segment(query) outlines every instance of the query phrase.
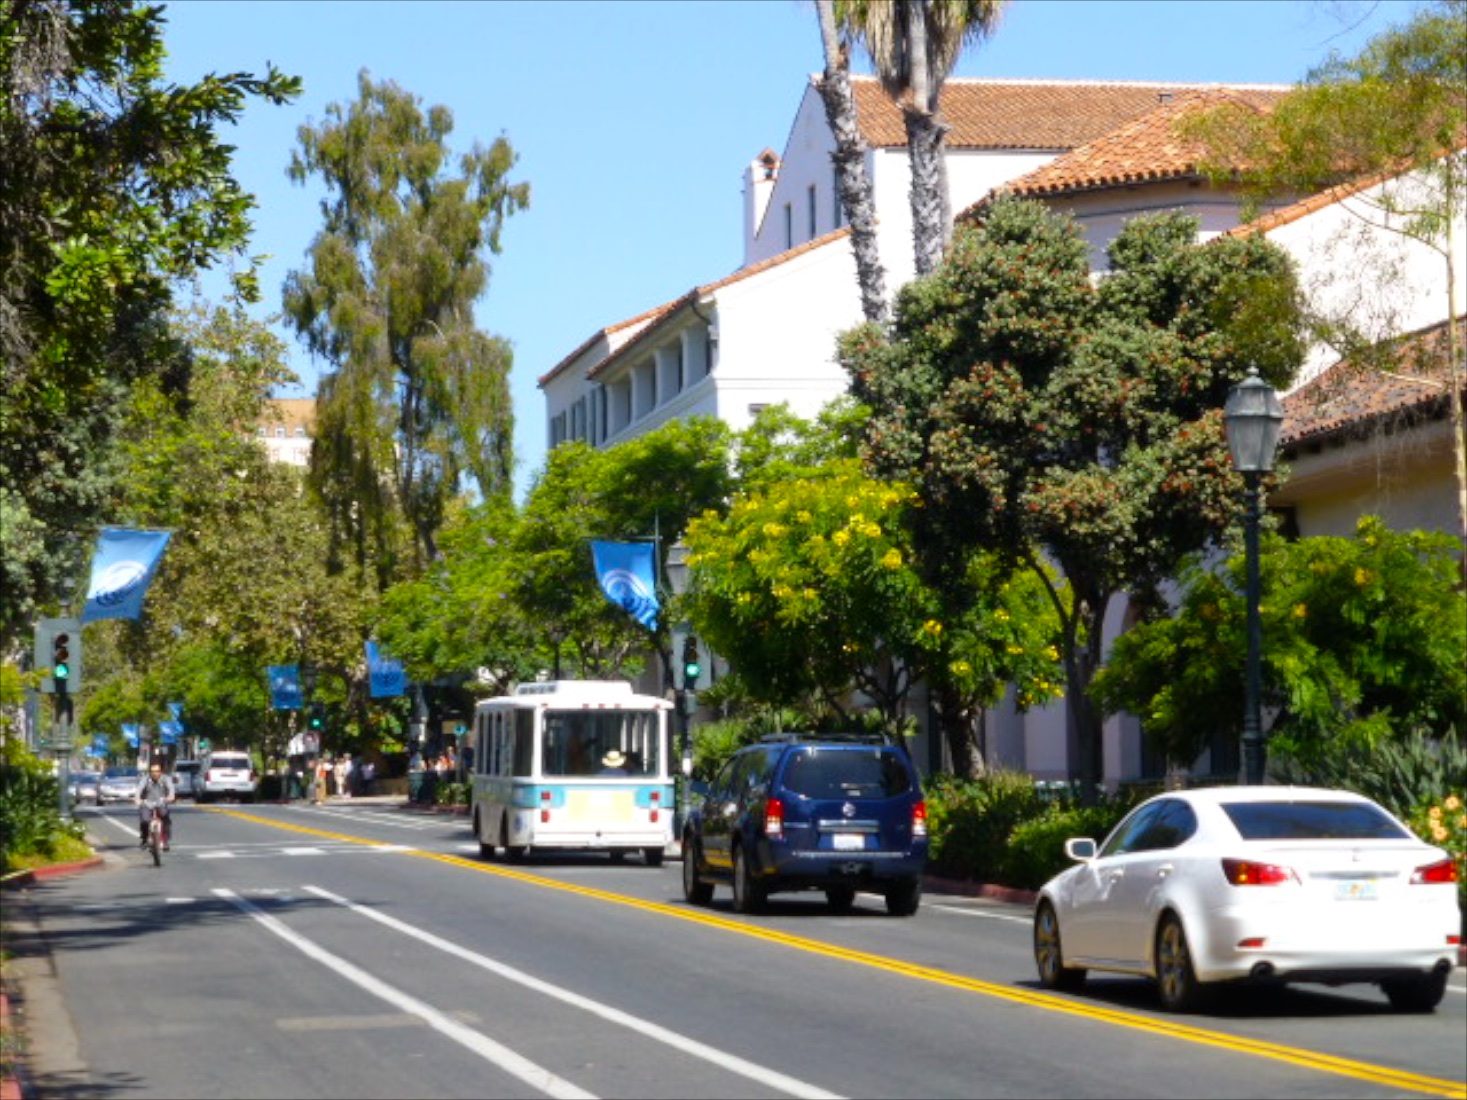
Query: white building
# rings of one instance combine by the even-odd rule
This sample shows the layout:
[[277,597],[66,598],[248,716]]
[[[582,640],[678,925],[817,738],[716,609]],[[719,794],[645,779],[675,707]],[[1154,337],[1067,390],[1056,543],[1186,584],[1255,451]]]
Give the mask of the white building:
[[[577,438],[605,447],[692,413],[714,415],[740,431],[764,405],[785,402],[806,418],[848,387],[834,356],[836,334],[862,321],[849,229],[842,224],[823,105],[813,80],[801,102],[782,156],[765,149],[745,170],[744,263],[739,270],[596,333],[542,376],[550,445]],[[976,217],[984,201],[1002,190],[1039,199],[1075,215],[1087,232],[1095,269],[1104,269],[1104,249],[1127,219],[1146,212],[1181,209],[1198,216],[1203,237],[1229,232],[1265,232],[1299,260],[1306,287],[1322,303],[1360,292],[1355,267],[1339,261],[1341,231],[1356,220],[1344,190],[1281,206],[1250,227],[1240,228],[1241,202],[1229,189],[1211,187],[1196,170],[1194,152],[1175,137],[1171,126],[1179,114],[1231,97],[1262,108],[1288,90],[1283,86],[951,80],[943,97],[953,209]],[[1358,484],[1340,485],[1341,449],[1322,463],[1311,449],[1352,435],[1286,427],[1284,444],[1299,470],[1274,504],[1292,509],[1305,533],[1340,533],[1346,517],[1377,509],[1391,523],[1441,516],[1452,500],[1437,498],[1440,473],[1405,472],[1385,502]],[[878,215],[878,239],[890,293],[913,276],[905,135],[899,113],[873,78],[852,78]],[[1063,703],[1024,714],[1005,704],[987,722],[989,757],[1044,778],[1065,778],[1070,772]],[[1395,320],[1415,329],[1443,319],[1446,304],[1427,254],[1406,245]],[[1123,715],[1107,725],[1104,759],[1109,783],[1157,771],[1160,762],[1146,759],[1137,721]],[[1334,358],[1322,347],[1312,355],[1302,381],[1324,372]],[[1117,601],[1106,627],[1109,638],[1126,628],[1125,602]],[[1418,457],[1423,449],[1414,442],[1401,453]],[[1440,463],[1440,443],[1432,443],[1432,463]],[[1291,416],[1300,417],[1301,402],[1291,399]]]
[[264,447],[270,460],[302,468],[308,468],[315,421],[315,400],[310,398],[290,398],[286,399],[273,399],[268,402],[260,420],[254,427],[255,436]]

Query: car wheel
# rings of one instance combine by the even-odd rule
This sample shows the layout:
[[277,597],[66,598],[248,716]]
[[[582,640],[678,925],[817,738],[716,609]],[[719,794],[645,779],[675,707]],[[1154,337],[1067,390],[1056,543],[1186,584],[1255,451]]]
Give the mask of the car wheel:
[[1381,988],[1388,998],[1394,1011],[1405,1013],[1432,1013],[1442,999],[1447,986],[1448,972],[1441,969],[1428,975],[1388,979],[1381,982]]
[[1064,967],[1058,917],[1051,903],[1044,900],[1036,910],[1033,932],[1033,946],[1036,965],[1041,984],[1049,990],[1074,992],[1084,986],[1087,974],[1085,969]]
[[682,880],[685,899],[691,904],[703,906],[710,904],[714,891],[713,884],[700,880],[698,865],[698,852],[690,837],[683,841],[682,852]]
[[850,911],[853,905],[857,891],[854,887],[846,886],[835,886],[825,888],[825,894],[829,908],[834,912],[843,913]]
[[1155,948],[1155,968],[1161,1004],[1165,1010],[1178,1013],[1189,1013],[1199,1008],[1203,1000],[1203,987],[1196,977],[1186,937],[1180,921],[1175,914],[1167,913],[1158,929]]
[[885,895],[887,911],[891,916],[904,917],[913,916],[919,909],[922,892],[921,878],[914,877],[889,886]]
[[650,846],[643,849],[643,855],[645,863],[651,867],[658,867],[662,865],[664,861],[664,849],[660,847],[654,847]]
[[755,880],[750,863],[745,854],[743,844],[734,849],[733,889],[734,907],[737,912],[745,914],[754,914],[762,911],[767,894],[765,887]]

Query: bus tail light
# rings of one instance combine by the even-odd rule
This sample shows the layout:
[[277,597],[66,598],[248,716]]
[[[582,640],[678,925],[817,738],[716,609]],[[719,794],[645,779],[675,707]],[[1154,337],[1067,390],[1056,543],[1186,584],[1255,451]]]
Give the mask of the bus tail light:
[[540,793],[541,804],[540,817],[540,823],[548,823],[550,820],[550,808],[549,804],[552,799],[552,793],[548,790],[542,790]]
[[651,806],[650,815],[650,823],[657,823],[660,818],[660,792],[654,791],[650,795]]
[[784,808],[781,800],[777,798],[769,798],[766,804],[764,825],[766,837],[775,838],[782,838],[784,831]]

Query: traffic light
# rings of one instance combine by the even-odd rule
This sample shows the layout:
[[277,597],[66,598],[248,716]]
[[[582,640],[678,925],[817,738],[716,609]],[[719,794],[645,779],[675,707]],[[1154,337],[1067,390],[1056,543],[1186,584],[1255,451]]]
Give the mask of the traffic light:
[[73,618],[46,618],[38,621],[35,630],[32,667],[45,673],[39,686],[43,693],[74,693],[79,690],[82,678],[82,634],[80,620]]
[[52,644],[52,675],[58,690],[64,690],[70,675],[71,666],[70,645],[71,637],[69,633],[64,632],[53,635]]
[[324,728],[324,705],[319,703],[310,704],[308,724],[310,730],[318,732]]
[[688,635],[684,641],[683,652],[684,690],[691,690],[695,687],[701,672],[697,640],[694,636]]

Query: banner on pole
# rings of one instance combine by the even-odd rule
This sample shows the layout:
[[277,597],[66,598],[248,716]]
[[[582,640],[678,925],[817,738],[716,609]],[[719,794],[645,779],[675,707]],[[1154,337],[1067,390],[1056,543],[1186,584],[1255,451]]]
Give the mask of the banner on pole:
[[624,543],[592,540],[591,544],[598,583],[609,601],[619,606],[650,631],[656,631],[659,608],[655,584],[655,558],[653,545],[649,543]]
[[268,678],[272,709],[287,710],[302,708],[303,704],[298,665],[267,665]]
[[104,528],[100,533],[92,564],[90,586],[81,617],[82,623],[109,618],[135,619],[141,616],[143,600],[172,532],[159,531]]
[[366,657],[369,674],[369,695],[373,698],[405,695],[406,691],[406,675],[402,662],[383,654],[375,641],[369,640],[365,642]]

